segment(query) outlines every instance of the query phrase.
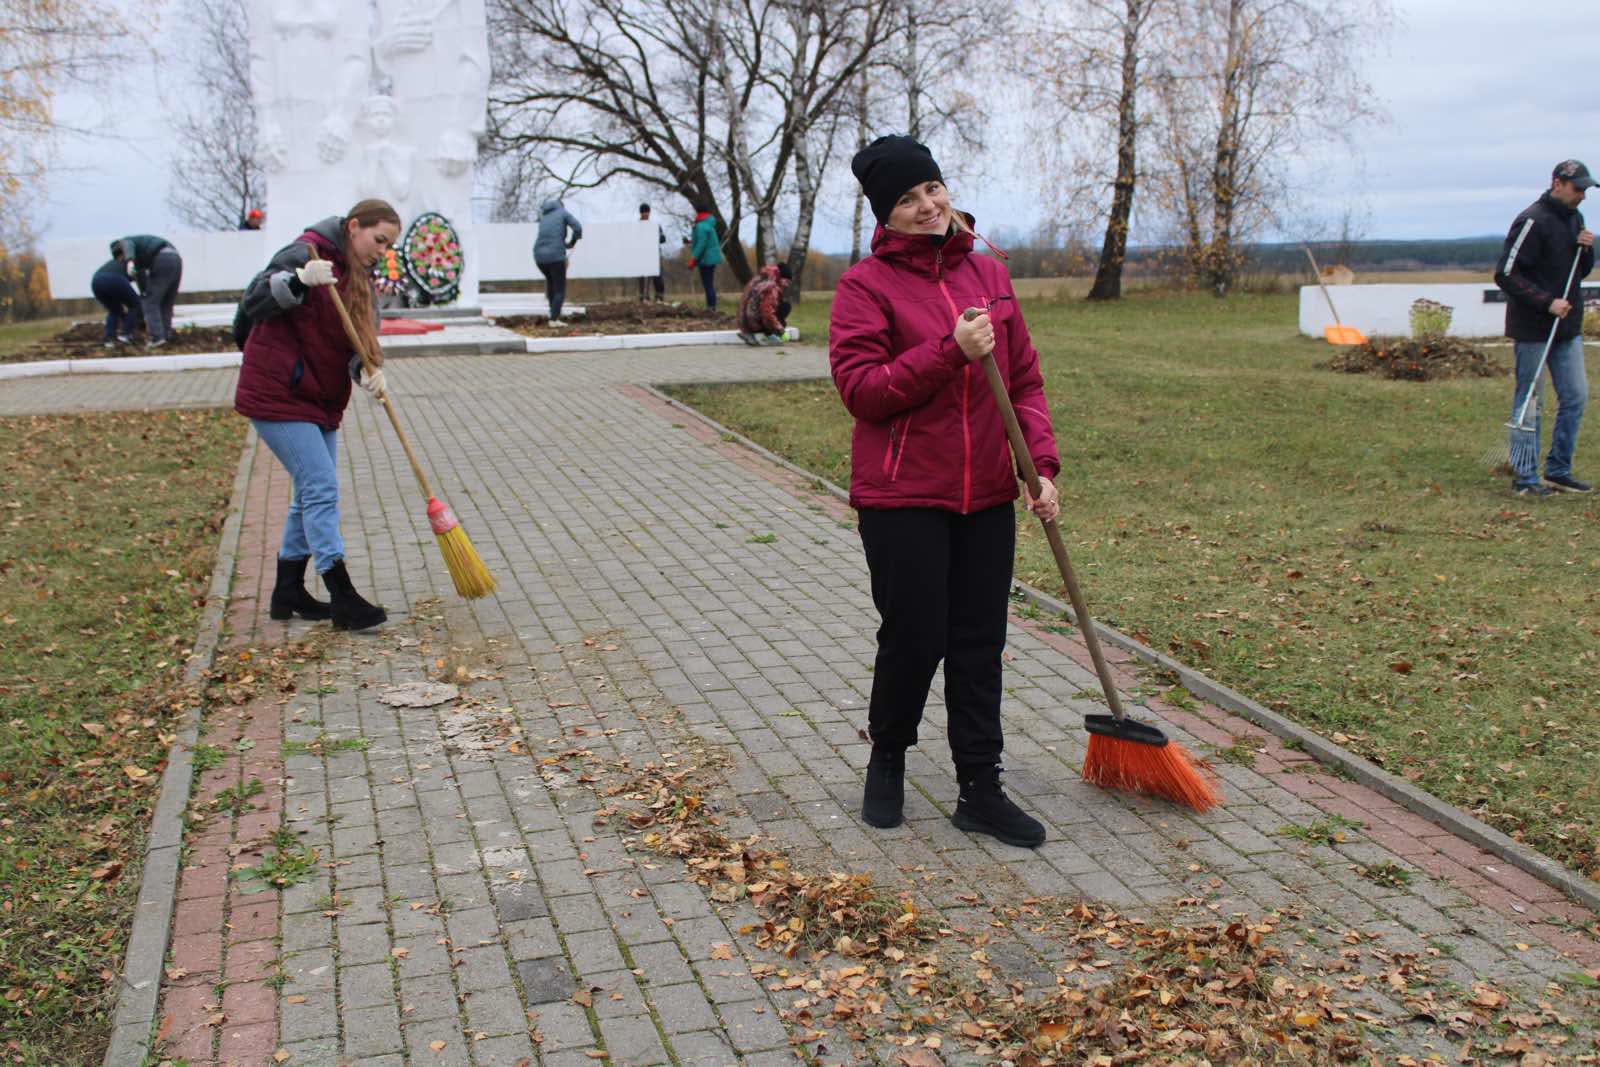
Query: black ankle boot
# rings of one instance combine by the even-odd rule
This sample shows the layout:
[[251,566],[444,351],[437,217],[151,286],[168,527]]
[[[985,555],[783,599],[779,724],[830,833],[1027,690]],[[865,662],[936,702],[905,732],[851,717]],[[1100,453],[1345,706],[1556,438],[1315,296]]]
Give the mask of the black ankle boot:
[[386,621],[387,615],[383,608],[369,603],[355,591],[342,560],[322,574],[322,578],[332,597],[330,615],[334,629],[358,631],[368,629]]
[[905,754],[903,749],[885,749],[874,744],[867,768],[861,818],[870,825],[879,828],[890,828],[900,825],[903,818]]
[[1025,813],[1005,795],[1000,785],[998,764],[959,771],[960,793],[956,809],[951,820],[956,827],[965,831],[989,834],[1004,843],[1019,847],[1036,848],[1045,841],[1046,833],[1042,824]]
[[290,559],[278,558],[277,563],[277,576],[270,602],[269,617],[274,620],[286,620],[297,614],[305,619],[314,620],[330,618],[330,604],[313,598],[304,585],[304,573],[308,558]]

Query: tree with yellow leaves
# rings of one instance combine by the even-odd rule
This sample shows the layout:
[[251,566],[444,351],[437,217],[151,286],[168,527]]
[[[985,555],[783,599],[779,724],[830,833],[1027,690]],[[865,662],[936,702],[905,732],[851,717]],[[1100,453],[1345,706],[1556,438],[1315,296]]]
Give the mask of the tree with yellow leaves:
[[76,86],[91,85],[114,70],[118,62],[126,58],[133,42],[127,27],[103,5],[81,0],[6,0],[0,7],[0,237],[9,231],[14,237],[23,220],[27,201],[38,197],[39,187],[62,129],[53,107],[58,89],[69,82]]

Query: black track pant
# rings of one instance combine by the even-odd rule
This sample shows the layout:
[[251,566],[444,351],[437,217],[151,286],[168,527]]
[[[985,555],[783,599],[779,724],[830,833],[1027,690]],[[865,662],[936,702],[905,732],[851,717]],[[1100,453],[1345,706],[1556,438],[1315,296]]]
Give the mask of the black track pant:
[[966,516],[937,509],[861,509],[859,526],[870,574],[873,599],[882,618],[869,713],[869,733],[876,744],[899,748],[913,746],[935,668],[944,660],[949,741],[956,765],[999,763],[1003,745],[1000,716],[1003,653],[1015,544],[1014,505],[1009,503]]

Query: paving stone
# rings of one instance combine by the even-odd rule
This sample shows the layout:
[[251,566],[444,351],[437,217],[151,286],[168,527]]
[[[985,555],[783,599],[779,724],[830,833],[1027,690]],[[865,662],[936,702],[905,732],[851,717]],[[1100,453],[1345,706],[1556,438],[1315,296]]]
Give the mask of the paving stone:
[[720,1023],[704,992],[698,985],[691,982],[667,986],[650,985],[647,997],[661,1021],[662,1026],[669,1035],[716,1028]]
[[566,1002],[545,1004],[537,1008],[533,1024],[543,1039],[541,1048],[547,1052],[565,1049],[591,1047],[594,1043],[594,1037],[587,1014],[576,1005]]
[[464,1003],[469,1029],[494,1035],[526,1032],[527,1020],[521,1001],[514,990],[508,985],[501,988],[477,990],[466,993]]
[[391,1004],[343,1012],[344,1026],[344,1053],[349,1057],[361,1058],[401,1052],[401,1039],[397,1006]]
[[613,1063],[648,1067],[668,1063],[668,1057],[653,1020],[647,1015],[601,1018],[599,1025]]
[[517,965],[517,975],[522,985],[527,1003],[531,1006],[566,1000],[576,991],[577,985],[565,957],[555,957],[523,961]]

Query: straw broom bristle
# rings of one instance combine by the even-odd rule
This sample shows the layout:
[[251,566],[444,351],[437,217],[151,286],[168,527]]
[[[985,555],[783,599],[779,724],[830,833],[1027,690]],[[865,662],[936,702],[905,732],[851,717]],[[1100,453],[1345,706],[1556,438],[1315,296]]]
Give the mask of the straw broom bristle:
[[1203,813],[1223,801],[1211,776],[1199,766],[1193,755],[1181,745],[1173,742],[1158,746],[1097,734],[1090,734],[1083,772],[1083,779],[1098,786],[1122,789],[1161,797]]
[[467,599],[481,598],[494,591],[495,583],[456,517],[448,507],[436,499],[430,498],[427,510],[430,526],[435,534],[457,593]]
[[496,589],[495,583],[464,530],[458,525],[449,531],[436,536],[457,593],[466,599],[476,599],[487,595]]

